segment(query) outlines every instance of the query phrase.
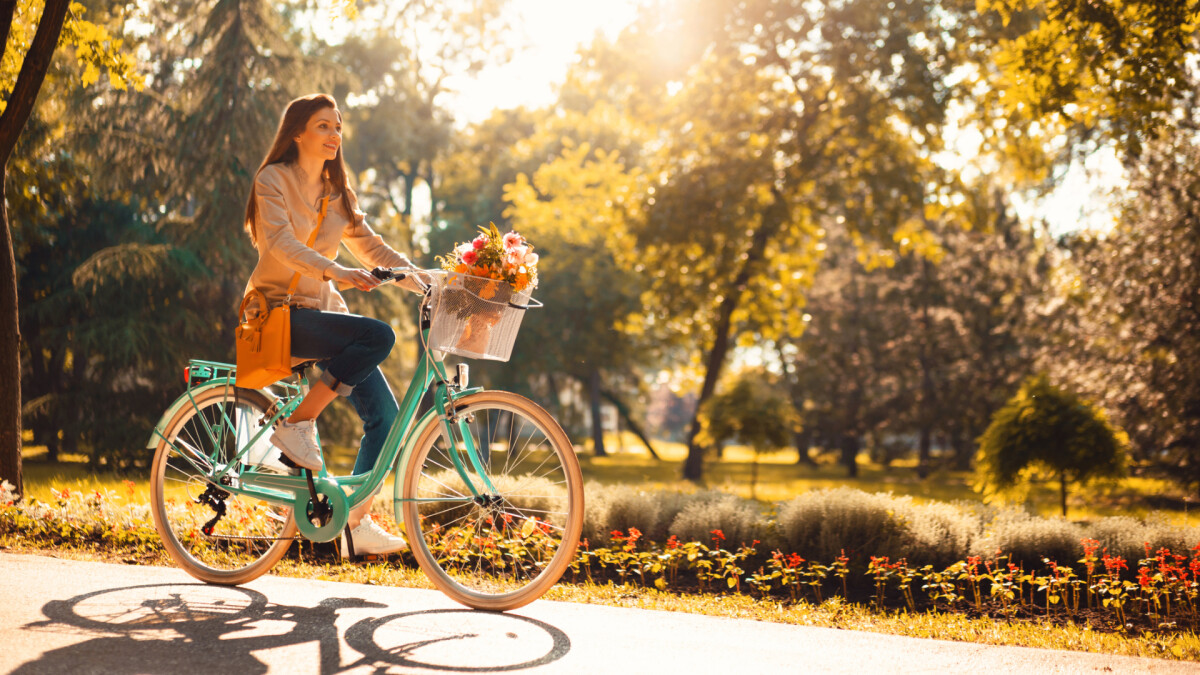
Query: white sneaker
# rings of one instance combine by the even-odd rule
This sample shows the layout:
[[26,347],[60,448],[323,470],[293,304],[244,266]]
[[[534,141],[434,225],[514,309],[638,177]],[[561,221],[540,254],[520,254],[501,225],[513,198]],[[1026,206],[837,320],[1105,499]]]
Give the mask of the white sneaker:
[[403,537],[392,535],[373,521],[370,515],[365,515],[359,525],[350,531],[353,554],[359,555],[370,554],[378,555],[396,552],[407,548],[407,543]]
[[316,439],[315,421],[308,420],[294,423],[280,422],[271,437],[271,442],[281,450],[283,454],[299,466],[315,471],[319,470],[322,465],[322,455]]
[[283,463],[280,449],[271,444],[268,438],[264,435],[252,446],[248,449],[243,460],[246,466],[260,473],[270,473],[282,475],[298,474],[300,470],[290,467]]

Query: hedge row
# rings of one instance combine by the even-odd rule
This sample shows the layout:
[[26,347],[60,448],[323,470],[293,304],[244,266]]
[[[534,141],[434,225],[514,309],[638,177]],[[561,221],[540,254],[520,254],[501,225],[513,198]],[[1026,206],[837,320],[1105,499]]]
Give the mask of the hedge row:
[[764,511],[754,502],[732,495],[710,491],[691,494],[645,490],[626,485],[608,486],[587,483],[584,537],[597,545],[607,545],[612,532],[638,528],[645,541],[664,542],[672,535],[683,541],[708,541],[712,530],[722,530],[730,547],[759,540],[759,549],[798,553],[810,559],[832,561],[844,552],[855,562],[864,566],[871,556],[906,559],[909,564],[942,567],[972,556],[994,557],[999,553],[1031,568],[1046,558],[1073,564],[1079,557],[1081,539],[1094,539],[1111,555],[1138,561],[1147,546],[1185,552],[1200,540],[1200,527],[1177,527],[1159,515],[1143,520],[1123,516],[1102,518],[1089,523],[1075,523],[1059,517],[1045,518],[1013,508],[997,508],[974,502],[916,504],[911,497],[879,493],[871,494],[846,487],[811,491]]

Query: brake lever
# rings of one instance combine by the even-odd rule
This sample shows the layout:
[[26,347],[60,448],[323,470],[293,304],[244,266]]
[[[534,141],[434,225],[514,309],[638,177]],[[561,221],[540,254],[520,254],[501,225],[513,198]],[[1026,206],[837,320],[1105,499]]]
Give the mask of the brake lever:
[[371,272],[371,274],[385,283],[390,282],[399,282],[411,276],[416,283],[423,291],[428,292],[431,286],[423,281],[419,275],[398,271],[400,269],[408,269],[406,268],[394,268],[376,267]]

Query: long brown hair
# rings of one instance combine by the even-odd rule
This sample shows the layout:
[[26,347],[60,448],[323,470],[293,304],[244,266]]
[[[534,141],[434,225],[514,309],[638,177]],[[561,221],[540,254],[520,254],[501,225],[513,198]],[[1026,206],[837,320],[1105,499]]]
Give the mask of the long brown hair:
[[[317,93],[297,98],[290,102],[285,110],[273,142],[266,156],[255,174],[255,183],[258,175],[267,165],[297,161],[299,155],[295,138],[304,131],[310,118],[321,109],[330,108],[337,112],[340,123],[341,115],[334,100],[330,95]],[[357,204],[357,195],[350,186],[340,144],[336,156],[324,163],[323,174],[332,184],[334,194],[343,194],[342,205],[348,219],[353,221],[353,210]],[[257,237],[256,218],[257,214],[256,189],[253,182],[247,204],[244,225],[253,245],[257,248]]]

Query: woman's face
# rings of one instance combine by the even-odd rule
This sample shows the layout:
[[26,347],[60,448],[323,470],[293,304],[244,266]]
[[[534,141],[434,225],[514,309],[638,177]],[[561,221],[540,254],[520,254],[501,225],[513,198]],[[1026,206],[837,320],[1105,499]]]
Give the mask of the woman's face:
[[301,157],[318,157],[324,160],[335,160],[341,143],[341,122],[338,112],[333,108],[323,108],[312,115],[307,122],[304,131],[295,139]]

